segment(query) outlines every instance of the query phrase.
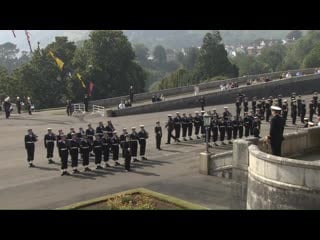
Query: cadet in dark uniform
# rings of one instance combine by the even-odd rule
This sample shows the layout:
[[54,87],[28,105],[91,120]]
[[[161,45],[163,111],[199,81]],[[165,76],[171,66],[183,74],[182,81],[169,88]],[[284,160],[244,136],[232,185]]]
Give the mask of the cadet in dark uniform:
[[268,123],[271,115],[271,105],[272,107],[270,100],[271,99],[267,99],[266,104],[265,102],[266,116],[266,120]]
[[244,122],[241,116],[239,118],[239,138],[241,139],[243,136],[243,130]]
[[[172,133],[174,128],[174,123],[172,117],[172,115],[170,114],[168,114],[168,121],[165,126],[166,127],[168,132],[168,136],[166,144],[170,144],[170,141],[172,137],[175,141],[175,138]],[[177,141],[180,142],[180,140]]]
[[58,130],[58,135],[56,137],[56,145],[58,149],[58,153],[60,158],[61,158],[60,151],[58,144],[61,139],[61,136],[64,135],[63,130],[59,129],[61,130]]
[[[120,140],[118,136],[117,137],[117,132],[115,129],[113,132],[113,135],[111,139],[111,148],[113,156],[113,160],[115,161],[115,165],[120,165],[119,161],[118,163],[119,155],[119,148]],[[131,135],[130,136],[131,138]],[[132,142],[131,143],[132,145]]]
[[241,112],[241,104],[239,98],[237,98],[236,101],[235,106],[236,104],[236,115],[239,116],[240,116]]
[[257,138],[260,138],[260,126],[259,121],[260,121],[258,117],[256,116],[254,117],[253,128],[253,136]]
[[93,143],[93,150],[95,155],[95,159],[96,169],[103,169],[102,165],[101,167],[102,153],[102,144],[101,139],[99,134],[95,134],[95,139]]
[[248,110],[248,98],[246,97],[245,96],[243,104],[244,108],[244,112],[247,112]]
[[219,121],[219,128],[220,136],[220,140],[222,144],[222,145],[226,145],[224,142],[225,135],[226,125],[225,121],[222,117]]
[[250,123],[249,134],[252,135],[253,135],[253,128],[254,116],[252,112],[253,111],[251,111],[248,116]]
[[107,122],[107,126],[105,128],[105,132],[106,130],[110,139],[113,135],[113,131],[115,131],[115,129],[111,121],[110,120]]
[[255,97],[253,97],[252,104],[252,110],[255,115],[256,112],[256,102],[257,98]]
[[69,142],[72,138],[72,134],[76,132],[75,131],[74,128],[70,128],[70,131],[67,135],[67,139]]
[[247,112],[244,113],[243,125],[244,123],[245,133],[245,137],[248,137],[250,133],[250,129],[252,124],[251,119],[249,117]]
[[181,119],[179,111],[178,113],[177,111],[176,116],[173,120],[174,121],[175,137],[176,140],[179,140],[180,136],[181,123]]
[[45,147],[47,150],[47,155],[48,163],[51,164],[56,163],[52,160],[53,156],[54,146],[54,141],[55,143],[56,138],[55,134],[52,133],[52,129],[51,128],[47,128],[48,132],[44,137],[44,143]]
[[302,102],[301,95],[299,95],[297,99],[297,104],[298,114],[299,118],[301,114],[301,108]]
[[149,136],[148,132],[144,129],[144,125],[140,125],[140,131],[138,133],[140,148],[140,156],[142,160],[147,160],[146,156],[145,158],[146,146],[146,140],[147,140]]
[[101,139],[103,135],[103,132],[105,128],[102,122],[99,122],[99,124],[96,128],[96,134],[99,134],[100,136]]
[[233,133],[233,139],[237,139],[237,137],[239,129],[239,124],[238,117],[236,116],[234,116],[234,120],[232,121],[232,125],[233,129],[232,127]]
[[139,137],[137,132],[136,131],[136,127],[132,127],[131,130],[132,128],[132,133],[130,135],[130,145],[131,155],[133,158],[133,162],[139,162],[139,160],[137,158],[137,153]]
[[204,96],[201,96],[199,100],[199,103],[200,101],[202,111],[204,111],[205,104],[205,100]]
[[213,138],[212,137],[213,143],[216,147],[217,146],[219,145],[215,142],[218,140],[218,126],[219,124],[218,119],[217,117],[213,115],[212,121],[211,122],[211,126]]
[[158,120],[156,123],[156,127],[154,129],[156,140],[156,148],[159,150],[161,150],[161,143],[162,133],[162,129],[160,125],[160,123]]
[[297,111],[297,107],[296,100],[293,100],[291,108],[291,112],[292,122],[293,125],[296,125]]
[[126,172],[131,171],[131,160],[130,143],[130,137],[127,133],[125,140],[124,147],[124,155],[125,161],[124,166]]
[[199,132],[201,124],[201,120],[199,114],[199,112],[197,111],[195,111],[196,116],[194,118],[195,134],[198,140],[199,138],[200,140],[199,133]]
[[300,113],[301,123],[304,123],[304,121],[306,113],[306,107],[305,100],[302,100],[301,103],[301,112]]
[[309,121],[312,122],[313,120],[313,116],[315,112],[314,111],[314,104],[313,100],[310,100],[309,107]]
[[192,114],[188,114],[190,115],[187,117],[187,122],[188,134],[189,140],[193,140],[191,136],[192,136],[193,124],[193,119]]
[[92,170],[88,167],[89,165],[89,157],[90,145],[87,139],[87,137],[86,135],[82,135],[82,138],[80,142],[80,152],[82,156],[83,162],[84,172],[90,171]]
[[227,135],[227,139],[230,145],[232,142],[231,140],[232,136],[232,132],[233,128],[231,118],[228,118],[226,121],[226,127]]
[[88,129],[86,129],[86,132],[85,132],[87,136],[89,144],[90,144],[90,156],[95,156],[91,153],[93,150],[93,141],[95,140],[93,140],[95,133],[94,129],[92,128],[91,124],[88,124]]
[[[126,141],[126,137],[128,134],[127,129],[125,128],[123,128],[123,132],[119,137],[120,142],[120,146],[122,150],[122,157],[125,158],[124,150],[125,146],[124,145]],[[129,148],[129,147],[130,146],[126,147]]]
[[84,98],[85,112],[88,112],[88,108],[89,102],[88,96],[89,95],[85,94]]
[[284,124],[284,119],[280,116],[281,108],[274,106],[272,108],[272,113],[273,117],[271,120],[269,136],[267,138],[270,142],[271,147],[272,151],[272,154],[277,156],[281,156],[281,146],[283,139],[283,134],[285,123]]
[[25,136],[24,140],[25,144],[25,148],[27,152],[27,160],[29,164],[29,167],[35,167],[34,163],[33,165],[34,158],[35,146],[35,142],[38,140],[36,135],[33,133],[32,129],[28,129],[28,134],[26,135]]
[[286,127],[286,123],[288,111],[288,104],[286,99],[285,99],[283,104],[282,105],[282,115],[284,122],[284,123]]
[[188,124],[187,117],[185,113],[183,113],[183,115],[181,119],[182,132],[182,136],[184,141],[187,141],[186,137],[187,133]]
[[20,98],[21,97],[17,97],[16,104],[18,114],[21,114],[21,102],[22,102]]
[[205,132],[206,132],[204,125],[204,121],[203,117],[205,113],[205,111],[203,110],[201,111],[200,120],[200,129],[202,138],[206,137],[205,136]]
[[225,112],[224,110],[223,115],[223,119],[226,121],[233,116],[232,115],[229,111],[228,108],[229,107],[224,107]]
[[103,134],[104,134],[102,140],[101,139],[102,145],[102,149],[104,158],[103,158],[105,165],[106,168],[111,166],[108,164],[110,152],[111,144],[111,138],[109,136],[107,131],[104,131]]
[[86,136],[85,132],[81,126],[79,129],[79,132],[77,134],[77,138],[81,141],[82,138],[85,134]]
[[60,135],[60,139],[58,143],[58,146],[60,154],[61,162],[61,172],[62,170],[61,176],[66,175],[70,175],[68,171],[67,172],[68,164],[68,148],[65,135]]
[[74,174],[79,173],[78,168],[77,170],[78,164],[79,146],[79,144],[77,140],[77,135],[76,133],[72,133],[72,138],[69,143],[69,147],[71,159],[72,162],[71,165]]

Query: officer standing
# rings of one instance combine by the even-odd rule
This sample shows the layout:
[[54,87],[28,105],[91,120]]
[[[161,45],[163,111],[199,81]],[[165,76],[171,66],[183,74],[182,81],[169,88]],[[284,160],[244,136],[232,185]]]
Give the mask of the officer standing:
[[162,129],[160,125],[160,121],[157,121],[154,130],[156,138],[156,148],[159,150],[161,150],[161,143],[162,133]]
[[140,148],[140,154],[141,160],[147,160],[146,156],[145,158],[146,146],[146,140],[148,139],[149,135],[147,131],[145,130],[144,125],[140,125],[140,131],[138,133]]
[[227,145],[224,143],[225,133],[226,127],[226,123],[224,119],[225,118],[221,118],[219,121],[219,128],[220,136],[220,140],[222,144],[223,145]]
[[237,139],[237,137],[239,129],[239,124],[238,117],[236,116],[234,116],[234,120],[232,121],[233,133],[233,139]]
[[211,123],[212,134],[213,136],[212,141],[213,139],[213,143],[216,147],[217,146],[219,145],[215,142],[218,140],[218,118],[214,116],[213,117]]
[[224,107],[225,112],[224,110],[223,115],[223,119],[226,121],[233,116],[232,115],[229,111],[228,108],[229,107]]
[[105,168],[110,167],[110,165],[108,164],[110,152],[111,142],[111,138],[109,136],[107,131],[104,131],[103,134],[104,134],[102,140],[102,148],[104,159],[103,159],[105,164]]
[[181,121],[182,121],[180,115],[180,113],[178,112],[176,112],[176,116],[173,120],[174,122],[175,136],[175,140],[179,142],[181,141],[178,141],[180,137]]
[[79,173],[78,168],[77,170],[78,164],[79,146],[79,144],[77,140],[77,135],[75,132],[71,134],[72,138],[69,143],[69,149],[72,163],[71,164],[72,169],[74,174]]
[[286,123],[288,111],[288,104],[286,99],[285,99],[283,104],[282,105],[282,115],[284,122],[284,123],[286,127]]
[[301,110],[300,115],[301,123],[304,123],[304,121],[306,113],[306,106],[304,98],[301,102]]
[[182,136],[184,141],[187,141],[186,137],[187,133],[188,123],[187,117],[185,113],[183,113],[183,115],[181,119],[182,131]]
[[226,121],[226,125],[227,137],[228,143],[230,144],[232,143],[231,141],[232,135],[233,125],[232,127],[232,122],[231,118],[228,118]]
[[314,100],[310,100],[309,107],[309,121],[312,122],[313,121],[314,109]]
[[270,99],[267,99],[266,104],[265,102],[266,116],[266,120],[268,123],[271,115],[271,104]]
[[293,100],[291,108],[291,112],[292,122],[293,125],[296,125],[297,111],[297,107],[296,100]]
[[93,143],[93,150],[95,155],[95,159],[96,169],[103,169],[103,167],[101,167],[102,153],[102,146],[101,139],[99,134],[95,134],[95,139]]
[[51,164],[56,163],[52,160],[53,156],[54,146],[54,141],[55,143],[56,138],[55,134],[52,133],[52,129],[50,128],[47,129],[48,133],[44,136],[44,143],[45,147],[47,150],[47,155],[48,163]]
[[[168,133],[167,140],[166,144],[170,144],[170,141],[172,137],[175,141],[176,140],[172,133],[174,128],[174,123],[172,117],[172,115],[170,114],[168,114],[168,121],[165,126],[167,129]],[[177,141],[180,142],[179,138]],[[198,131],[199,133],[199,129],[198,127]]]
[[193,140],[191,136],[192,136],[193,124],[193,118],[191,113],[190,113],[187,119],[187,123],[188,133],[189,140]]
[[201,124],[201,119],[199,115],[199,112],[197,111],[195,111],[196,116],[194,118],[195,134],[198,140],[199,138],[200,140],[199,133],[199,132]]
[[272,150],[272,154],[277,156],[281,156],[281,146],[283,139],[283,133],[285,124],[284,120],[280,115],[281,109],[280,107],[272,106],[272,113],[273,117],[271,120],[269,136],[265,137],[267,138],[265,139],[270,141],[271,148]]
[[86,135],[82,135],[82,140],[80,142],[80,151],[82,155],[83,163],[84,170],[85,172],[92,171],[88,166],[89,166],[89,158],[90,146]]
[[131,171],[131,161],[130,144],[130,137],[127,133],[125,140],[124,147],[124,151],[125,165],[124,163],[125,170],[126,172]]
[[17,96],[16,105],[18,114],[21,114],[21,102],[22,102],[19,96]]
[[243,129],[244,123],[242,118],[240,115],[239,120],[239,138],[241,139],[243,136]]
[[250,133],[250,126],[252,125],[251,120],[249,117],[247,112],[244,113],[243,125],[244,123],[245,133],[245,137],[248,137]]
[[32,129],[28,129],[28,133],[29,134],[25,135],[24,142],[25,142],[25,146],[27,153],[27,160],[29,164],[29,167],[35,167],[34,163],[33,165],[34,158],[35,146],[35,142],[38,140],[36,135],[33,133]]
[[102,139],[104,128],[105,130],[103,123],[101,122],[99,122],[99,124],[96,129],[96,134],[99,134]]
[[125,148],[129,148],[129,146],[125,146],[126,142],[126,138],[128,134],[127,129],[125,128],[123,128],[123,132],[120,136],[119,138],[120,140],[120,146],[122,150],[122,157],[125,158],[125,152],[124,154]]
[[63,130],[59,129],[61,130],[58,130],[58,135],[56,137],[56,145],[58,149],[59,156],[61,159],[61,153],[60,152],[59,145],[58,144],[61,139],[61,136],[64,135]]
[[120,165],[119,161],[118,163],[119,155],[119,148],[120,140],[118,136],[117,137],[117,132],[115,129],[113,132],[113,135],[111,139],[111,148],[113,156],[113,159],[115,163],[115,165]]
[[95,132],[91,125],[92,124],[88,124],[88,129],[86,129],[86,136],[87,134],[89,145],[90,143],[90,156],[94,156],[91,152],[94,149],[92,148],[93,142],[93,138],[95,134]]
[[88,108],[89,102],[88,96],[89,95],[85,94],[84,98],[85,112],[88,112]]
[[58,143],[58,146],[60,154],[61,162],[61,172],[62,170],[61,176],[66,175],[70,175],[68,171],[67,172],[68,164],[68,149],[66,141],[66,139],[65,135],[60,135],[60,139]]
[[131,155],[133,158],[133,162],[139,162],[139,160],[137,158],[138,140],[139,141],[138,133],[136,131],[136,127],[132,127],[131,130],[132,128],[132,133],[130,135],[130,145]]

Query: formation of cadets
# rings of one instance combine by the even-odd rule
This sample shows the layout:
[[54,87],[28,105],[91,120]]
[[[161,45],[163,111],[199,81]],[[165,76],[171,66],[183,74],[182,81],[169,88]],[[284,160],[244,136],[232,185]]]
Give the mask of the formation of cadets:
[[[71,175],[68,171],[68,158],[71,157],[71,166],[73,170],[73,174],[79,173],[78,167],[79,159],[82,159],[82,163],[85,172],[92,171],[89,167],[89,158],[90,156],[94,157],[96,169],[103,169],[102,164],[103,159],[105,169],[106,168],[111,167],[109,163],[111,154],[115,165],[121,165],[119,162],[119,151],[122,150],[122,156],[125,161],[125,170],[130,172],[130,165],[131,161],[135,162],[139,162],[138,157],[138,147],[141,160],[147,160],[145,155],[146,149],[146,145],[149,134],[144,128],[144,125],[140,125],[140,131],[136,132],[136,127],[131,127],[131,134],[125,128],[119,137],[111,121],[108,121],[108,123],[105,127],[102,122],[99,122],[99,126],[95,129],[89,123],[87,129],[80,128],[77,133],[74,128],[71,128],[69,133],[65,135],[62,130],[59,130],[58,134],[54,134],[51,128],[47,129],[47,133],[44,137],[44,145],[47,151],[48,164],[53,164],[54,150],[56,145],[61,162],[61,175]],[[28,129],[28,133],[25,137],[25,147],[27,152],[29,167],[35,167],[34,162],[35,143],[39,138],[33,133],[32,129]]]
[[[256,97],[253,97],[250,105],[248,97],[243,94],[239,94],[235,101],[236,111],[234,117],[230,112],[228,107],[224,107],[224,112],[221,114],[217,113],[215,108],[207,112],[211,117],[211,123],[209,128],[208,126],[208,142],[212,141],[212,145],[218,146],[217,141],[220,141],[222,145],[226,145],[225,140],[231,145],[233,139],[252,136],[260,138],[261,121],[269,122],[271,119],[271,106],[279,106],[282,110],[282,116],[285,122],[287,121],[289,109],[291,114],[292,124],[296,125],[298,117],[305,128],[309,122],[313,122],[313,118],[316,113],[320,117],[320,100],[318,103],[318,93],[314,92],[312,100],[309,101],[308,110],[309,118],[306,118],[307,110],[306,102],[300,95],[298,96],[293,92],[290,98],[290,103],[280,95],[274,98],[271,96],[267,99],[263,98],[258,100]],[[168,121],[165,126],[168,132],[168,136],[166,144],[170,144],[172,139],[176,142],[180,142],[180,135],[182,131],[182,139],[187,142],[187,136],[191,141],[192,139],[193,126],[195,130],[195,135],[197,139],[206,137],[206,133],[204,125],[204,117],[205,112],[203,109],[201,112],[195,111],[195,116],[183,113],[182,117],[178,111],[175,117],[168,113]]]

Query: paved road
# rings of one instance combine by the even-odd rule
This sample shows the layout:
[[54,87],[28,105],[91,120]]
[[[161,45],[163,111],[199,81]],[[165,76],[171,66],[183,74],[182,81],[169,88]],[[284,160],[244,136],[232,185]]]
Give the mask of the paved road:
[[[67,133],[70,127],[85,127],[90,121],[95,127],[100,120],[106,122],[106,118],[88,115],[83,119],[65,116],[65,112],[60,110],[35,113],[31,116],[25,114],[21,116],[14,115],[8,120],[0,114],[0,125],[2,140],[0,144],[0,209],[51,209],[64,206],[79,201],[86,200],[106,194],[113,193],[137,187],[144,187],[191,201],[215,209],[230,209],[230,198],[231,180],[208,176],[198,175],[198,153],[204,150],[204,143],[197,141],[167,145],[163,145],[164,150],[159,152],[155,148],[153,129],[156,120],[160,120],[163,126],[169,112],[154,113],[119,117],[112,119],[116,128],[120,130],[124,127],[129,128],[134,125],[144,124],[150,135],[147,148],[147,155],[149,160],[134,165],[134,173],[125,173],[122,167],[114,168],[76,176],[68,176],[60,177],[60,165],[47,165],[45,149],[43,145],[43,136],[46,132],[47,127],[52,127],[56,133],[61,127]],[[29,127],[34,129],[35,133],[39,136],[39,141],[36,146],[36,154],[35,163],[38,168],[31,169],[27,168],[26,155],[23,141],[23,137]],[[211,151],[222,152],[231,147],[229,146],[211,149]],[[262,136],[268,131],[269,125],[264,122],[262,126]],[[199,109],[183,109],[179,112],[192,112]],[[297,128],[290,125],[285,131],[292,131]],[[219,113],[223,111],[223,106],[216,106]],[[228,106],[234,113],[234,104]],[[164,134],[163,142],[165,142],[166,135],[164,127]]]

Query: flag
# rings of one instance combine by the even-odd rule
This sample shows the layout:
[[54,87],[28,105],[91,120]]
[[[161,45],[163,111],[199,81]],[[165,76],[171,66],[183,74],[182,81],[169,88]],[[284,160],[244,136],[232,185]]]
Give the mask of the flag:
[[26,29],[25,31],[25,35],[26,35],[30,50],[31,54],[32,53],[32,49],[30,41],[30,35],[31,35]]
[[49,54],[53,57],[57,64],[60,70],[63,71],[64,67],[64,62],[60,59],[54,55],[52,51],[49,51]]
[[89,89],[89,96],[93,95],[92,94],[92,92],[94,87],[94,83],[91,81],[90,80]]
[[76,73],[77,78],[78,78],[81,83],[83,88],[86,88],[86,86],[83,80],[81,75],[78,73]]
[[13,35],[16,39],[16,36],[14,30],[12,30]]

